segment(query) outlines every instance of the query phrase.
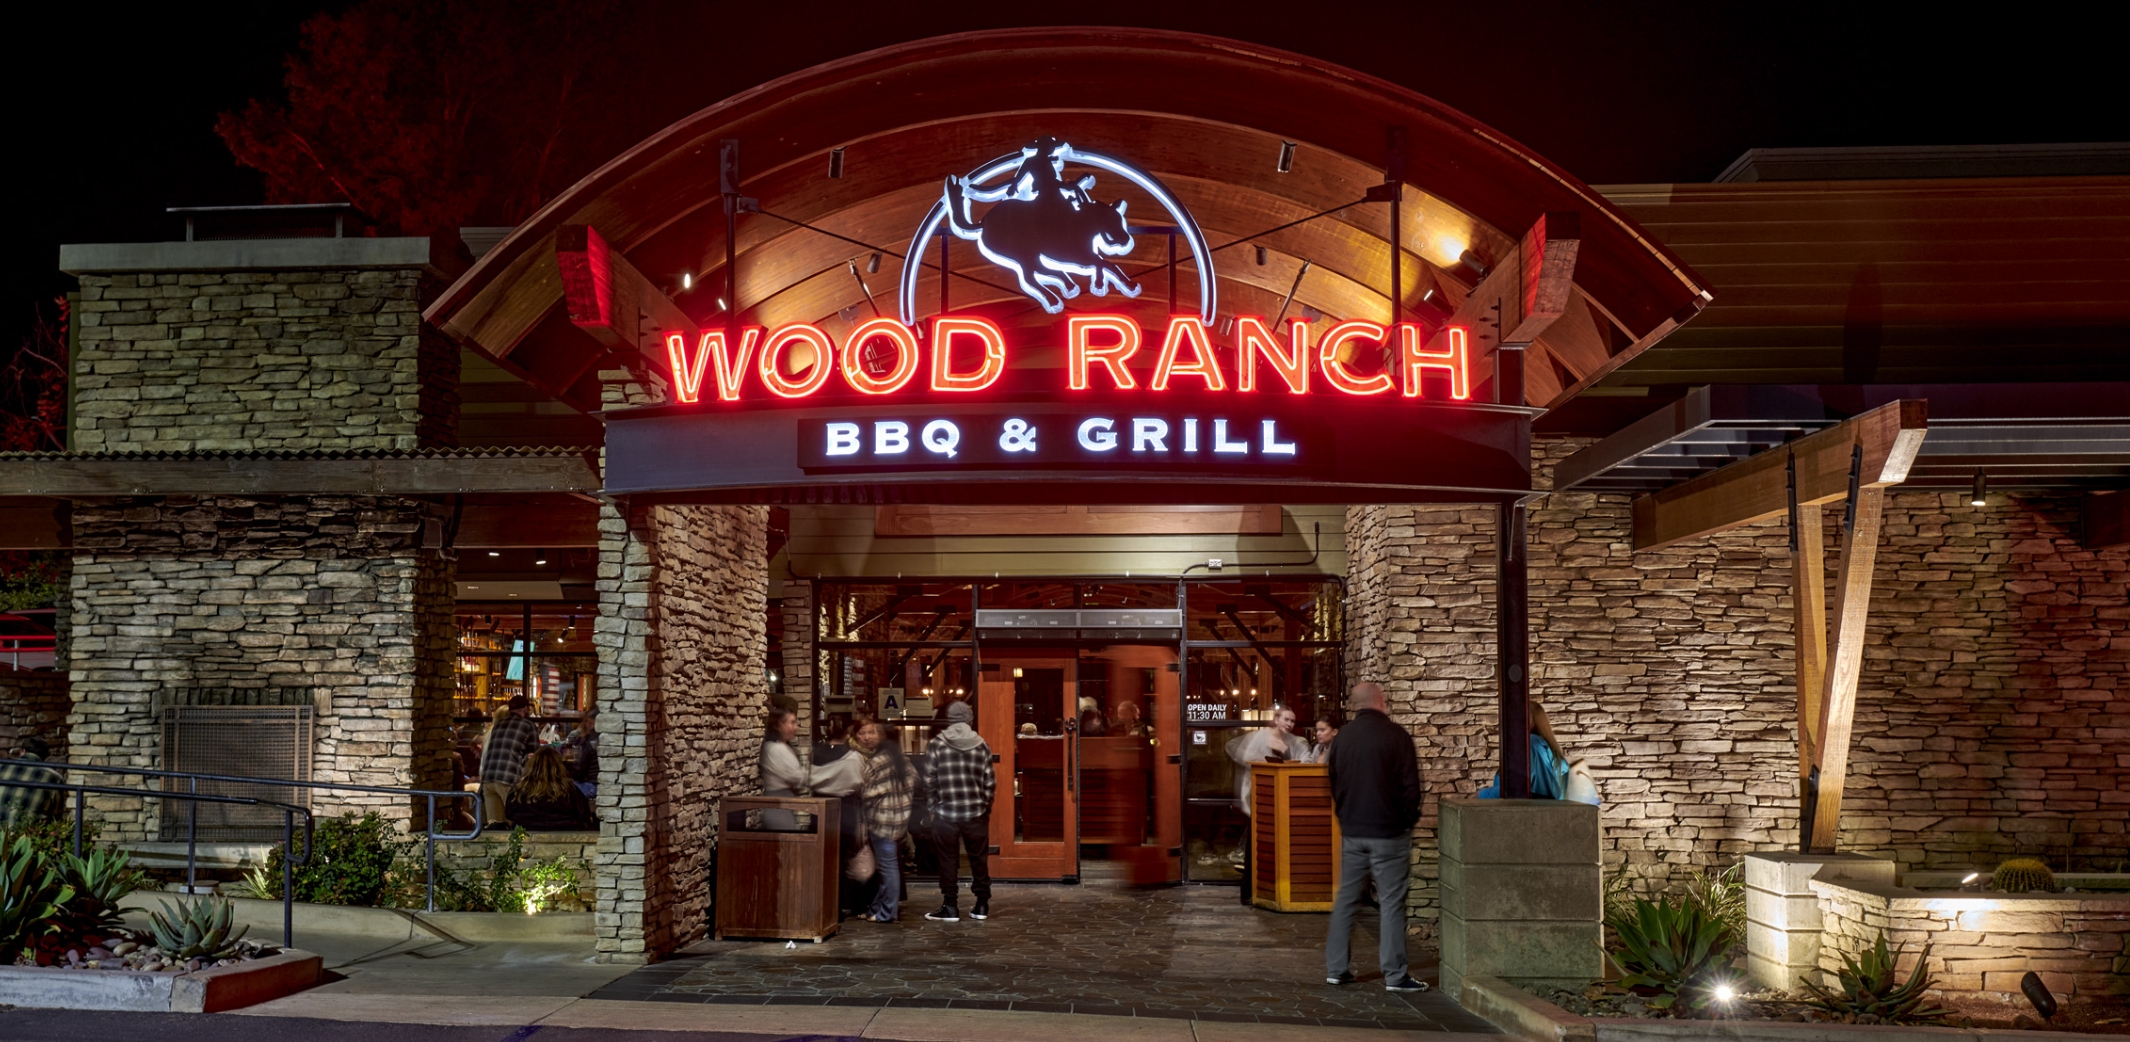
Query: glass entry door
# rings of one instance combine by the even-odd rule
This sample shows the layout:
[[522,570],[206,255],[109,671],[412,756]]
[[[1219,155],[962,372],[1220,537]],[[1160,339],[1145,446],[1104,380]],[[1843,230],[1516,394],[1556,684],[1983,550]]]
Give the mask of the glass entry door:
[[995,754],[998,789],[991,818],[992,874],[998,879],[1079,881],[1079,723],[1074,711],[1077,704],[1077,662],[1068,652],[1053,656],[1030,652],[1008,657],[985,656],[978,677],[977,729]]

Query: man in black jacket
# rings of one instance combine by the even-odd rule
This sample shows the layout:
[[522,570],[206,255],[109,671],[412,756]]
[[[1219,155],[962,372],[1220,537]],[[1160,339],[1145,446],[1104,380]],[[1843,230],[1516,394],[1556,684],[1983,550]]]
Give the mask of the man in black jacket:
[[1427,986],[1408,975],[1404,902],[1409,883],[1412,829],[1420,815],[1421,791],[1412,736],[1387,716],[1384,692],[1379,684],[1366,682],[1356,685],[1349,702],[1349,723],[1339,731],[1337,755],[1331,759],[1330,782],[1342,836],[1340,887],[1330,921],[1326,955],[1327,983],[1341,985],[1356,981],[1350,967],[1350,938],[1367,879],[1373,876],[1379,909],[1379,961],[1388,991],[1423,991]]

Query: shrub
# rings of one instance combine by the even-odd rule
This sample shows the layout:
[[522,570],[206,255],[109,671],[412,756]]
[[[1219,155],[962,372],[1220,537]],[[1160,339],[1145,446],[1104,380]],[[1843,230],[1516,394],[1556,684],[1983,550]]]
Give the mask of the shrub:
[[2013,858],[2005,861],[1998,866],[1992,876],[1992,887],[1997,891],[2009,893],[2023,893],[2035,891],[2052,892],[2056,891],[2056,883],[2052,872],[2043,861],[2032,858]]
[[1707,1002],[1705,990],[1727,966],[1726,927],[1695,902],[1661,898],[1634,900],[1632,915],[1618,917],[1609,922],[1619,942],[1612,956],[1623,972],[1620,984],[1625,987],[1653,990],[1657,993],[1650,1006],[1667,1010],[1684,998],[1697,1007]]
[[[319,904],[375,906],[390,884],[393,865],[413,844],[394,838],[391,825],[373,811],[359,816],[353,813],[324,820],[315,826],[311,855],[307,862],[294,868],[292,883],[295,900]],[[279,886],[286,851],[278,847],[270,856],[264,871],[272,888],[271,896],[280,897]]]
[[1723,947],[1727,950],[1736,948],[1745,943],[1746,921],[1745,886],[1743,880],[1743,861],[1719,870],[1705,870],[1689,877],[1685,890],[1686,901],[1700,908],[1703,913],[1723,926],[1725,933]]
[[1896,981],[1895,960],[1889,953],[1884,932],[1880,932],[1874,948],[1865,952],[1861,960],[1844,955],[1838,990],[1827,991],[1807,979],[1806,986],[1814,995],[1807,1004],[1846,1020],[1868,1017],[1884,1023],[1925,1023],[1952,1015],[1950,1010],[1923,1006],[1923,993],[1933,985],[1926,968],[1930,953],[1927,944],[1907,982]]

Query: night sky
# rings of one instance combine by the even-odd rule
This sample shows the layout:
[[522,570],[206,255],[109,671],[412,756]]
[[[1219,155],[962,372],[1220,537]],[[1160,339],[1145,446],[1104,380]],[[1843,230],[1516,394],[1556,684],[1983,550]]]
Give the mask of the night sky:
[[[643,108],[614,115],[647,135],[687,113],[778,75],[889,43],[978,28],[1062,23],[1152,26],[1228,36],[1286,48],[1396,81],[1466,111],[1596,184],[1708,180],[1748,147],[2130,141],[2130,116],[2113,37],[2080,12],[2096,8],[1752,3],[1535,4],[1486,2],[1349,5],[1311,0],[1295,4],[1189,3],[901,4],[766,3],[666,5],[657,17],[671,27],[649,39],[615,39],[611,59],[644,79]],[[15,18],[5,96],[17,143],[11,164],[21,203],[0,264],[0,344],[11,350],[38,304],[72,287],[54,268],[60,242],[174,239],[180,228],[163,207],[260,202],[259,179],[236,166],[211,130],[217,113],[278,94],[283,55],[297,44],[302,20],[330,5],[225,2],[211,5],[47,5],[42,26]]]

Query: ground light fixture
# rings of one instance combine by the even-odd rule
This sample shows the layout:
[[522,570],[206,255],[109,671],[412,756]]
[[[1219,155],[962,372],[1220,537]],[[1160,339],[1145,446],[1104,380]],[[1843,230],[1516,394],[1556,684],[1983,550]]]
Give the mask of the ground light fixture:
[[1978,469],[1975,474],[1970,500],[1970,505],[1976,507],[1983,507],[1987,505],[1987,479],[1984,470]]
[[1730,983],[1724,982],[1716,985],[1711,993],[1717,1002],[1728,1004],[1736,998],[1736,991]]

